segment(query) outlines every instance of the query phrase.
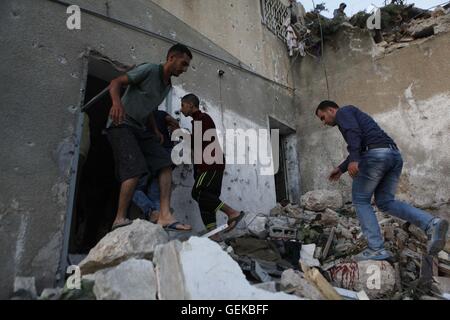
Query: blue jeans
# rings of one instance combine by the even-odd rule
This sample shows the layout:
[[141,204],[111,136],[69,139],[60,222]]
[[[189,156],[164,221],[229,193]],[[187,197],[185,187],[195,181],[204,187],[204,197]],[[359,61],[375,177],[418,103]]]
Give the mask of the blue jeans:
[[354,178],[352,188],[352,200],[358,216],[363,232],[367,239],[369,248],[376,250],[384,248],[384,242],[376,216],[371,204],[371,200],[373,193],[375,196],[375,203],[380,210],[394,216],[407,221],[415,225],[425,231],[433,218],[433,216],[428,213],[402,202],[395,200],[395,194],[402,169],[403,161],[400,152],[396,150],[388,148],[370,149],[363,154],[359,163],[359,174]]
[[160,211],[160,194],[159,181],[156,177],[152,178],[151,183],[147,185],[147,175],[139,180],[139,182],[133,195],[133,201],[143,212],[146,217],[149,218],[149,214],[153,211]]

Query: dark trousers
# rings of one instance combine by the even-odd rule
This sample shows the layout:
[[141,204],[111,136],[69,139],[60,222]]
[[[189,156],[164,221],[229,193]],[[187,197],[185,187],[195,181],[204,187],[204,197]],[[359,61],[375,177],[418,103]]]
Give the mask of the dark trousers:
[[207,229],[214,228],[216,221],[216,212],[222,208],[224,204],[219,198],[221,193],[223,175],[223,171],[213,170],[197,173],[194,175],[195,181],[192,191],[192,198],[198,203],[202,219]]

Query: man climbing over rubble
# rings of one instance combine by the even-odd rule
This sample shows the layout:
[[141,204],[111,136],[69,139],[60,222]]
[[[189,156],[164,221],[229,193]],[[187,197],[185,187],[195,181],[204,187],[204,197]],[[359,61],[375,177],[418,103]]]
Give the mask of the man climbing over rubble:
[[[146,175],[140,179],[133,196],[132,200],[141,210],[144,214],[145,218],[151,222],[156,223],[159,217],[160,205],[160,190],[158,177]],[[170,155],[173,148],[173,143],[171,140],[171,132],[180,128],[178,121],[171,116],[166,112],[162,110],[155,110],[153,113],[158,130],[163,136],[164,140],[162,145],[168,154]]]
[[433,216],[428,213],[395,199],[395,193],[402,170],[403,162],[401,154],[396,144],[378,125],[371,117],[354,106],[345,106],[341,108],[334,102],[326,100],[320,103],[316,110],[316,115],[325,125],[338,127],[348,145],[349,155],[345,161],[331,172],[329,177],[330,181],[337,181],[346,170],[353,179],[352,190],[352,200],[365,236],[368,242],[368,247],[355,257],[356,260],[386,260],[391,258],[391,253],[384,249],[384,242],[374,210],[371,204],[372,195],[375,195],[375,203],[380,210],[412,223],[422,229],[428,236],[427,250],[429,255],[435,255],[442,250],[445,245],[448,226],[448,221]]
[[[225,158],[218,142],[216,128],[214,122],[209,115],[203,112],[199,108],[199,100],[197,96],[193,94],[187,94],[181,100],[181,111],[185,117],[192,116],[192,134],[191,145],[195,147],[194,137],[199,136],[202,140],[200,151],[194,148],[194,160],[196,157],[195,153],[202,153],[198,156],[202,163],[194,163],[194,177],[195,181],[192,191],[192,197],[199,205],[201,216],[207,232],[216,228],[216,212],[221,211],[225,213],[228,217],[228,227],[224,232],[229,232],[235,228],[244,215],[244,211],[238,212],[219,199],[221,192],[223,175],[225,168]],[[220,162],[215,161],[211,163],[205,157],[205,149],[209,144],[216,142],[217,147],[211,152],[211,157],[215,159],[221,158]],[[213,130],[214,138],[213,142],[203,141],[204,134],[209,130]],[[196,132],[197,127],[202,132]],[[221,153],[216,155],[215,152]]]
[[[107,136],[112,147],[115,160],[116,174],[121,184],[117,214],[112,229],[124,226],[132,223],[127,217],[127,211],[139,178],[149,173],[158,175],[160,190],[160,212],[157,223],[167,229],[174,230],[190,230],[191,226],[182,224],[175,219],[170,211],[170,200],[172,173],[172,162],[170,156],[162,146],[163,138],[155,123],[153,112],[165,98],[171,89],[171,76],[177,77],[186,72],[192,58],[192,54],[186,46],[177,43],[169,49],[165,63],[161,65],[148,63],[143,64],[129,71],[124,75],[112,80],[109,89],[112,101],[109,120],[107,124]],[[122,100],[120,96],[120,88],[128,85]]]

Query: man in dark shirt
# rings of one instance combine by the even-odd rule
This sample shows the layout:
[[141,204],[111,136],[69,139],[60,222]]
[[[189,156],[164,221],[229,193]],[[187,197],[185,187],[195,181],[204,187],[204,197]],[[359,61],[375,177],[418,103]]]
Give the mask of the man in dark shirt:
[[362,227],[362,230],[368,241],[368,248],[356,256],[356,260],[383,260],[391,258],[391,253],[384,249],[384,243],[376,216],[371,204],[372,195],[375,195],[375,202],[378,208],[383,211],[414,224],[423,230],[427,235],[429,240],[427,246],[428,254],[435,255],[445,247],[448,224],[446,220],[432,216],[428,213],[402,202],[395,200],[395,193],[401,173],[403,162],[401,155],[395,143],[378,125],[371,117],[354,106],[345,106],[341,108],[334,101],[322,101],[316,109],[316,116],[327,126],[338,126],[348,146],[349,155],[345,161],[331,172],[329,179],[336,182],[346,170],[353,179],[352,190],[352,200]]
[[[229,227],[225,232],[231,231],[244,216],[244,212],[239,212],[225,204],[220,198],[223,174],[225,167],[225,158],[217,140],[216,128],[214,122],[209,115],[199,110],[199,98],[193,94],[188,94],[181,99],[181,111],[185,117],[192,116],[192,135],[191,144],[194,148],[194,175],[195,182],[192,191],[192,198],[198,202],[202,219],[206,228],[206,232],[216,228],[216,212],[221,211],[227,215]],[[212,159],[207,159],[207,155],[205,155],[205,149],[212,143],[216,143],[217,148],[214,148],[210,155]],[[213,138],[211,142],[202,140],[208,130],[213,130]],[[194,141],[197,137],[201,139],[201,149],[195,150],[196,141]],[[201,128],[201,133],[195,131]],[[218,159],[218,161],[210,161],[214,159]],[[197,159],[201,161],[195,161]]]

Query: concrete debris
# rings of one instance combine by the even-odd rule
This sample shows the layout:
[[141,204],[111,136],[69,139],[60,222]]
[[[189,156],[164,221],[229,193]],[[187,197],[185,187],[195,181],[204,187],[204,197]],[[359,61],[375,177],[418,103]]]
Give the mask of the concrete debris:
[[308,210],[316,211],[320,211],[324,210],[328,208],[336,210],[337,209],[341,209],[343,205],[343,201],[341,193],[339,191],[321,190],[315,190],[305,193],[301,198],[301,203],[304,208]]
[[12,299],[13,300],[33,300],[37,299],[37,295],[35,282],[35,278],[33,277],[16,277],[14,281],[14,293]]
[[248,230],[250,234],[255,236],[258,238],[263,239],[267,238],[268,234],[268,230],[267,230],[266,226],[268,219],[266,216],[258,215],[260,216],[256,216],[248,226]]
[[252,285],[256,288],[260,289],[273,293],[279,292],[279,284],[275,281],[270,281],[268,282],[259,283],[254,285]]
[[[283,293],[273,293],[260,289],[254,287],[246,280],[245,276],[239,266],[227,253],[222,250],[218,244],[208,239],[195,237],[192,237],[187,241],[177,244],[168,243],[162,247],[169,246],[168,251],[163,248],[158,248],[155,258],[155,263],[158,268],[157,276],[161,292],[160,299],[174,298],[208,300],[212,299],[231,300],[247,299],[251,300],[266,299],[270,300],[275,299],[296,299],[296,297]],[[170,283],[162,282],[172,277],[180,281],[173,281]],[[173,290],[178,293],[176,297],[172,294]],[[176,284],[176,288],[171,288],[170,284]],[[170,256],[166,257],[167,252]]]
[[286,292],[293,293],[298,296],[306,299],[317,300],[323,300],[324,298],[318,289],[314,286],[309,283],[304,277],[303,273],[292,269],[288,269],[283,272],[281,276],[281,282],[280,280],[281,290]]
[[319,260],[315,258],[314,257],[316,246],[315,244],[310,244],[308,245],[304,245],[301,247],[300,256],[300,262],[310,267],[318,267],[321,265]]
[[140,260],[132,258],[122,263],[115,267],[95,272],[93,279],[95,283],[93,289],[95,295],[97,300],[156,300],[156,278],[152,261]]
[[[423,231],[409,223],[377,211],[377,218],[385,240],[386,249],[393,253],[395,262],[393,266],[388,261],[367,261],[355,262],[352,257],[367,246],[356,214],[350,203],[344,204],[340,192],[317,190],[308,193],[301,197],[301,205],[288,203],[278,204],[268,213],[248,213],[238,226],[218,243],[206,238],[191,237],[168,242],[168,235],[161,227],[142,220],[135,220],[132,224],[109,233],[94,247],[80,265],[83,276],[80,289],[46,289],[39,299],[51,300],[62,299],[154,299],[165,300],[204,299],[247,300],[270,299],[350,299],[354,300],[375,299],[403,299],[437,297],[443,299],[449,294],[447,280],[450,275],[449,242],[437,257],[426,256],[426,237]],[[21,293],[34,291],[26,289],[29,285],[21,284]],[[31,284],[30,278],[26,283]]]
[[144,220],[137,219],[129,226],[119,228],[109,233],[90,251],[88,255],[80,264],[80,268],[83,275],[96,272],[101,269],[114,266],[130,258],[145,259],[152,259],[153,254],[155,247],[159,244],[163,244],[168,242],[168,236],[161,226],[149,222]]

